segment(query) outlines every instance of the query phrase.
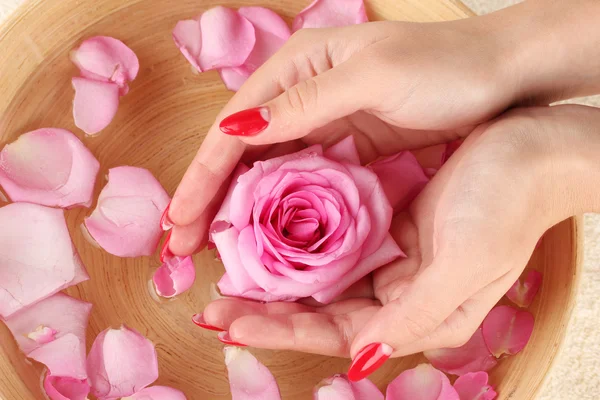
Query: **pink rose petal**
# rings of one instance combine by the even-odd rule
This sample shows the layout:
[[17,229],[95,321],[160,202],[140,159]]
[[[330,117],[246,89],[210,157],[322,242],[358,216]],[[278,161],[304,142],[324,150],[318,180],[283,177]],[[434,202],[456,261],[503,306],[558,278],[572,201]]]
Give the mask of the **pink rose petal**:
[[370,380],[366,379],[356,382],[349,381],[346,375],[336,375],[322,381],[315,389],[313,395],[313,400],[384,400],[384,396],[374,384]]
[[48,343],[54,340],[56,335],[57,331],[52,328],[43,325],[39,325],[35,330],[27,334],[27,338],[28,338],[41,345]]
[[136,393],[152,383],[158,378],[158,364],[156,352],[152,343],[135,330],[123,326],[119,329],[107,329],[99,334],[93,344],[87,359],[87,366],[89,378],[92,389],[92,394],[101,399],[107,399],[130,396]]
[[369,165],[370,169],[378,176],[389,201],[396,212],[404,210],[421,191],[429,181],[421,166],[411,152],[405,151],[392,156],[377,161]]
[[458,394],[461,400],[491,400],[495,399],[497,395],[492,386],[488,385],[488,374],[485,372],[477,372],[473,373],[470,373],[460,377],[455,382],[454,387]]
[[68,208],[78,206],[90,207],[97,173],[99,169],[99,163],[92,154],[75,135],[68,131],[60,129],[46,128],[26,133],[22,135],[14,142],[5,146],[0,154],[0,184],[13,202],[24,202],[35,203],[52,207]]
[[281,398],[278,386],[271,372],[262,364],[248,351],[240,348],[228,346],[224,348],[225,360],[228,372],[230,386],[231,390],[232,400],[280,400]]
[[220,77],[227,89],[234,92],[238,91],[245,82],[250,76],[253,72],[243,66],[240,67],[222,68],[218,70]]
[[58,377],[48,374],[47,374],[44,380],[43,386],[47,396],[52,400],[86,400],[90,391],[90,387],[85,378],[81,380],[65,377]]
[[78,49],[72,52],[71,58],[75,65],[80,69],[82,76],[90,79],[108,81],[116,83],[121,88],[126,87],[126,83],[134,80],[138,74],[139,68],[139,62],[137,57],[134,52],[121,41],[111,37],[101,36],[97,36],[88,39],[83,42]]
[[202,46],[202,34],[199,20],[183,20],[178,22],[172,34],[174,41],[184,56],[191,64],[195,68],[200,72],[202,71],[198,63],[198,58],[199,58]]
[[234,286],[228,273],[225,273],[217,284],[222,296],[231,297],[242,297],[244,298],[262,302],[291,301],[295,301],[299,299],[299,296],[283,295],[278,295],[272,294],[259,287],[258,286],[247,290],[242,293]]
[[324,152],[324,156],[331,160],[333,160],[342,163],[347,163],[357,165],[361,165],[359,156],[356,147],[354,139],[351,135],[347,137],[334,145],[330,147]]
[[75,90],[75,97],[73,107],[73,113],[75,125],[89,135],[95,135],[107,127],[111,122],[116,114],[119,103],[119,87],[116,83],[108,82],[102,82],[84,78],[74,77],[72,80],[72,84]]
[[136,393],[129,397],[123,398],[120,400],[186,400],[184,393],[179,390],[170,387],[162,386],[151,386],[153,387],[148,387]]
[[161,217],[170,200],[169,196],[156,179],[148,170],[135,167],[123,166],[109,170],[108,182],[100,194],[97,206],[91,216],[85,219],[85,225],[93,239],[105,250],[111,254],[121,257],[128,257],[149,256],[153,254],[163,233],[160,224]]
[[535,298],[542,284],[542,275],[539,271],[533,270],[529,270],[522,281],[520,279],[516,281],[506,294],[507,298],[520,307],[525,308],[530,306]]
[[469,341],[461,347],[431,350],[424,352],[425,357],[429,360],[434,367],[447,373],[461,376],[471,372],[488,371],[496,365],[497,361],[490,352],[484,340],[481,328],[478,328]]
[[533,331],[534,325],[534,318],[532,314],[526,311],[522,311],[508,306],[498,306],[491,310],[485,319],[482,325],[482,332],[486,345],[494,356],[499,357],[504,354],[513,355],[517,354],[525,347],[529,340]]
[[365,11],[363,0],[316,0],[297,15],[293,22],[292,26],[294,31],[305,28],[315,28],[338,27],[368,22],[368,18]]
[[[7,318],[16,312],[57,292],[89,278],[71,241],[62,210],[54,209],[27,203],[14,203],[0,208],[0,224],[3,228],[0,233],[0,317]],[[38,324],[23,333],[26,335],[37,328]]]
[[[239,177],[249,171],[249,169],[244,163],[240,163],[233,172],[231,180],[231,184],[218,212],[215,217],[210,227],[210,233],[223,231],[231,226],[230,216],[232,195],[238,181]],[[214,242],[211,235],[211,242],[214,243]]]
[[459,396],[450,383],[448,379],[444,374],[428,364],[422,364],[413,369],[405,371],[389,384],[386,394],[386,400],[459,400]]
[[256,41],[255,30],[252,24],[244,17],[234,10],[221,6],[217,6],[203,13],[200,17],[200,25],[202,33],[201,38],[202,41],[200,54],[198,58],[198,63],[202,71],[226,67],[237,67],[242,65],[246,60],[254,47]]
[[156,291],[158,295],[167,298],[171,298],[187,291],[194,284],[196,277],[196,272],[192,257],[174,257],[167,260],[154,274],[153,279]]

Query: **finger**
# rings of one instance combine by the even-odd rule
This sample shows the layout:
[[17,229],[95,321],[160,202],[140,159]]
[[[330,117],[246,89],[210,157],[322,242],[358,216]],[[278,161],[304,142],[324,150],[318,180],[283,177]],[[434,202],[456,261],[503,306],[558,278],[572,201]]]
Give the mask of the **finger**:
[[[282,314],[269,316],[259,315],[244,316],[232,323],[229,329],[229,335],[234,341],[255,347],[278,350],[292,350],[324,355],[345,357],[349,355],[350,344],[357,333],[380,307],[376,305],[370,305],[345,314],[311,313]],[[366,300],[362,300],[367,304],[374,304]]]

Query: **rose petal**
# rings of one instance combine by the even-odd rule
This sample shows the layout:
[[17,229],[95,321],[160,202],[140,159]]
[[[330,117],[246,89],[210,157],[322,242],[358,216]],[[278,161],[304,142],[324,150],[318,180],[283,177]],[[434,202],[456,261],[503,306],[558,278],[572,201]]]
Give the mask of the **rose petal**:
[[242,262],[238,247],[239,232],[234,226],[221,232],[216,232],[212,234],[213,240],[218,249],[220,249],[221,258],[232,283],[236,289],[236,293],[242,294],[251,289],[257,288],[257,285],[247,272]]
[[368,165],[379,178],[390,203],[396,212],[404,210],[421,191],[429,181],[422,168],[412,153],[405,151],[392,156],[377,161]]
[[78,380],[82,380],[87,377],[85,361],[85,341],[80,337],[72,333],[67,333],[57,339],[33,350],[27,356],[47,366],[49,371],[53,376],[68,377]]
[[99,163],[92,154],[75,135],[68,131],[60,129],[47,128],[26,133],[22,135],[14,142],[5,146],[0,154],[0,184],[13,202],[24,202],[35,203],[52,207],[70,208],[76,206],[83,206],[87,207],[91,205],[94,186],[99,167]]
[[406,257],[390,234],[388,233],[380,248],[374,253],[358,262],[358,264],[345,274],[331,286],[314,294],[312,297],[320,303],[327,304],[342,293],[352,285],[376,269],[387,264],[400,257]]
[[526,311],[522,311],[508,306],[498,306],[491,310],[483,322],[482,327],[482,331],[483,337],[488,348],[494,356],[499,357],[504,354],[513,355],[517,354],[525,347],[529,340],[533,331],[534,325],[534,318],[532,314]]
[[222,68],[218,70],[220,77],[227,89],[235,92],[238,91],[253,72],[243,66],[240,67]]
[[228,371],[229,380],[232,396],[232,400],[280,400],[281,398],[277,384],[273,376],[267,368],[262,364],[248,351],[237,347],[228,347],[224,347],[225,361]]
[[28,338],[41,345],[48,343],[56,339],[57,331],[52,328],[43,325],[39,325],[34,331],[32,331],[26,335]]
[[249,169],[244,163],[239,163],[232,175],[230,186],[226,195],[222,202],[219,210],[214,218],[210,228],[210,232],[223,231],[231,226],[230,216],[233,192],[240,176],[249,171]]
[[425,351],[424,354],[434,367],[447,373],[461,376],[471,372],[488,371],[496,365],[497,361],[490,352],[484,340],[481,328],[478,328],[469,341],[461,347],[455,348],[448,348]]
[[99,334],[93,344],[87,359],[87,364],[89,379],[92,389],[92,394],[100,398],[114,398],[130,396],[154,382],[158,377],[158,364],[156,352],[152,343],[135,330],[123,326],[119,329],[107,329]]
[[198,63],[198,58],[199,58],[202,46],[202,34],[199,20],[183,20],[178,22],[172,33],[173,38],[177,46],[185,57],[191,64],[195,68],[200,72],[202,71]]
[[97,36],[88,39],[83,42],[78,49],[72,52],[71,59],[80,70],[83,76],[89,78],[114,82],[121,87],[125,87],[127,82],[133,81],[137,76],[139,69],[139,62],[137,57],[134,52],[121,41],[111,37],[101,36]]
[[158,268],[153,277],[153,281],[158,295],[167,298],[171,298],[183,293],[191,288],[196,278],[196,272],[192,257],[175,257],[168,259]]
[[386,400],[459,400],[458,395],[444,374],[428,364],[422,364],[413,369],[405,371],[390,383],[387,389],[386,396]]
[[342,163],[348,163],[356,165],[361,165],[359,156],[358,154],[353,136],[349,136],[334,145],[330,147],[325,151],[324,156],[331,160],[336,161]]
[[120,400],[186,400],[184,393],[179,390],[170,387],[162,386],[153,386],[144,389],[136,393],[129,397],[123,398]]
[[458,378],[454,384],[454,387],[458,394],[461,400],[491,400],[495,399],[497,395],[492,386],[488,385],[488,374],[485,372],[476,372],[467,374]]
[[535,298],[542,284],[542,275],[539,271],[533,270],[529,270],[523,281],[520,279],[516,281],[506,294],[506,297],[518,306],[524,308],[529,307]]
[[90,391],[90,387],[86,379],[81,380],[65,377],[57,377],[50,374],[47,374],[44,380],[43,386],[47,396],[52,400],[86,400]]
[[234,286],[228,274],[226,272],[217,284],[222,295],[228,297],[239,297],[262,302],[267,302],[286,301],[291,302],[300,299],[296,296],[282,295],[275,295],[267,292],[263,289],[257,286],[242,293]]
[[368,22],[368,18],[365,11],[363,0],[316,0],[297,15],[293,22],[292,26],[294,31],[304,28],[315,28],[338,27]]
[[198,58],[198,63],[202,71],[226,67],[237,67],[242,65],[246,60],[254,47],[256,40],[255,30],[252,24],[244,17],[234,10],[221,6],[217,6],[206,11],[200,17],[200,25],[202,33],[201,38],[202,42],[200,54]]
[[170,200],[169,196],[160,184],[148,170],[141,168],[126,166],[109,169],[108,182],[100,194],[97,206],[89,218],[85,218],[85,224],[91,236],[103,249],[111,254],[121,257],[129,257],[148,256],[153,254],[163,233],[160,224],[161,217]]
[[356,382],[349,381],[346,375],[336,375],[323,381],[315,388],[313,395],[314,400],[384,400],[384,396],[374,384],[370,380],[366,379]]
[[84,78],[74,77],[72,80],[72,84],[75,90],[75,97],[73,105],[73,113],[75,125],[89,135],[95,135],[107,127],[111,122],[116,114],[119,103],[119,86],[111,82],[102,82]]
[[0,233],[0,316],[7,319],[14,313],[55,293],[89,278],[71,241],[62,210],[26,203],[12,203],[0,209],[0,224],[3,228]]

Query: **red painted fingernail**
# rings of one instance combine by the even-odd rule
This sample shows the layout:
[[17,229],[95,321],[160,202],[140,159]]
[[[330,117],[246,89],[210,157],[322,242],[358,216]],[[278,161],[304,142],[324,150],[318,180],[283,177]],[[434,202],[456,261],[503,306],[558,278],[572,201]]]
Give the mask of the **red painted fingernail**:
[[258,107],[260,108],[247,109],[231,115],[222,120],[219,126],[221,131],[226,134],[236,136],[252,136],[257,134],[264,130],[268,126],[270,119],[269,110],[265,107]]
[[170,251],[169,246],[172,231],[169,231],[169,232],[166,238],[160,253],[160,261],[164,263],[167,259],[174,257],[174,254]]
[[247,345],[236,342],[232,340],[228,332],[227,331],[223,331],[218,334],[218,339],[223,343],[229,345],[241,347],[247,347]]
[[348,377],[352,382],[360,381],[374,372],[379,368],[389,359],[393,352],[392,346],[382,343],[373,343],[363,348],[354,358],[348,372]]
[[200,327],[205,329],[219,332],[223,332],[224,330],[206,323],[202,313],[198,314],[195,314],[192,318],[193,323]]
[[170,201],[163,213],[160,222],[161,227],[163,231],[168,231],[173,228],[174,224],[173,223],[170,219],[168,215],[171,203]]
[[216,249],[216,246],[214,242],[210,242],[210,240],[207,245],[207,250],[212,250]]

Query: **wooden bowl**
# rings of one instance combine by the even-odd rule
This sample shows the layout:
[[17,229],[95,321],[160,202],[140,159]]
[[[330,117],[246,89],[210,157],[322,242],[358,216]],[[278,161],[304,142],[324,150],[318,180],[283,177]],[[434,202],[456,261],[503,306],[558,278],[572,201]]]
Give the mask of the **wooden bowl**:
[[[172,41],[171,32],[178,20],[190,17],[219,4],[232,7],[255,4],[270,7],[290,21],[310,0],[30,0],[0,30],[0,137],[2,144],[13,141],[22,133],[42,127],[66,128],[78,134],[102,163],[101,177],[109,168],[121,165],[134,165],[150,169],[169,192],[173,192],[217,113],[231,96],[214,72],[195,75]],[[190,318],[210,301],[210,284],[217,281],[224,270],[209,251],[195,257],[199,278],[191,291],[172,301],[157,301],[149,294],[149,279],[159,263],[157,258],[120,259],[89,245],[78,229],[89,209],[76,209],[66,212],[73,239],[91,276],[91,280],[69,289],[68,293],[94,304],[88,331],[88,347],[100,331],[124,323],[140,331],[156,344],[159,357],[160,377],[156,383],[180,388],[192,400],[226,399],[230,397],[221,345],[213,334],[191,324]],[[532,400],[560,347],[571,311],[578,273],[577,243],[579,223],[570,219],[551,230],[531,260],[531,266],[544,272],[544,282],[541,293],[532,309],[536,317],[536,328],[530,343],[523,353],[502,362],[492,373],[492,382],[499,387],[500,399]],[[109,35],[124,40],[140,57],[141,71],[129,94],[123,98],[116,120],[97,138],[87,138],[74,126],[71,111],[73,95],[70,80],[77,72],[67,55],[82,39],[94,35]],[[348,370],[349,360],[295,353],[254,350],[257,357],[267,365],[278,379],[284,400],[303,400],[311,398],[312,387],[325,377]],[[0,324],[0,400],[43,399],[40,384],[41,366],[27,362],[4,325]],[[470,11],[459,3],[446,0],[367,0],[370,19],[392,19],[416,21],[438,21],[467,17]],[[423,361],[422,356],[412,356],[390,362],[371,378],[382,388],[402,371]],[[98,179],[97,193],[104,184],[104,179]]]

